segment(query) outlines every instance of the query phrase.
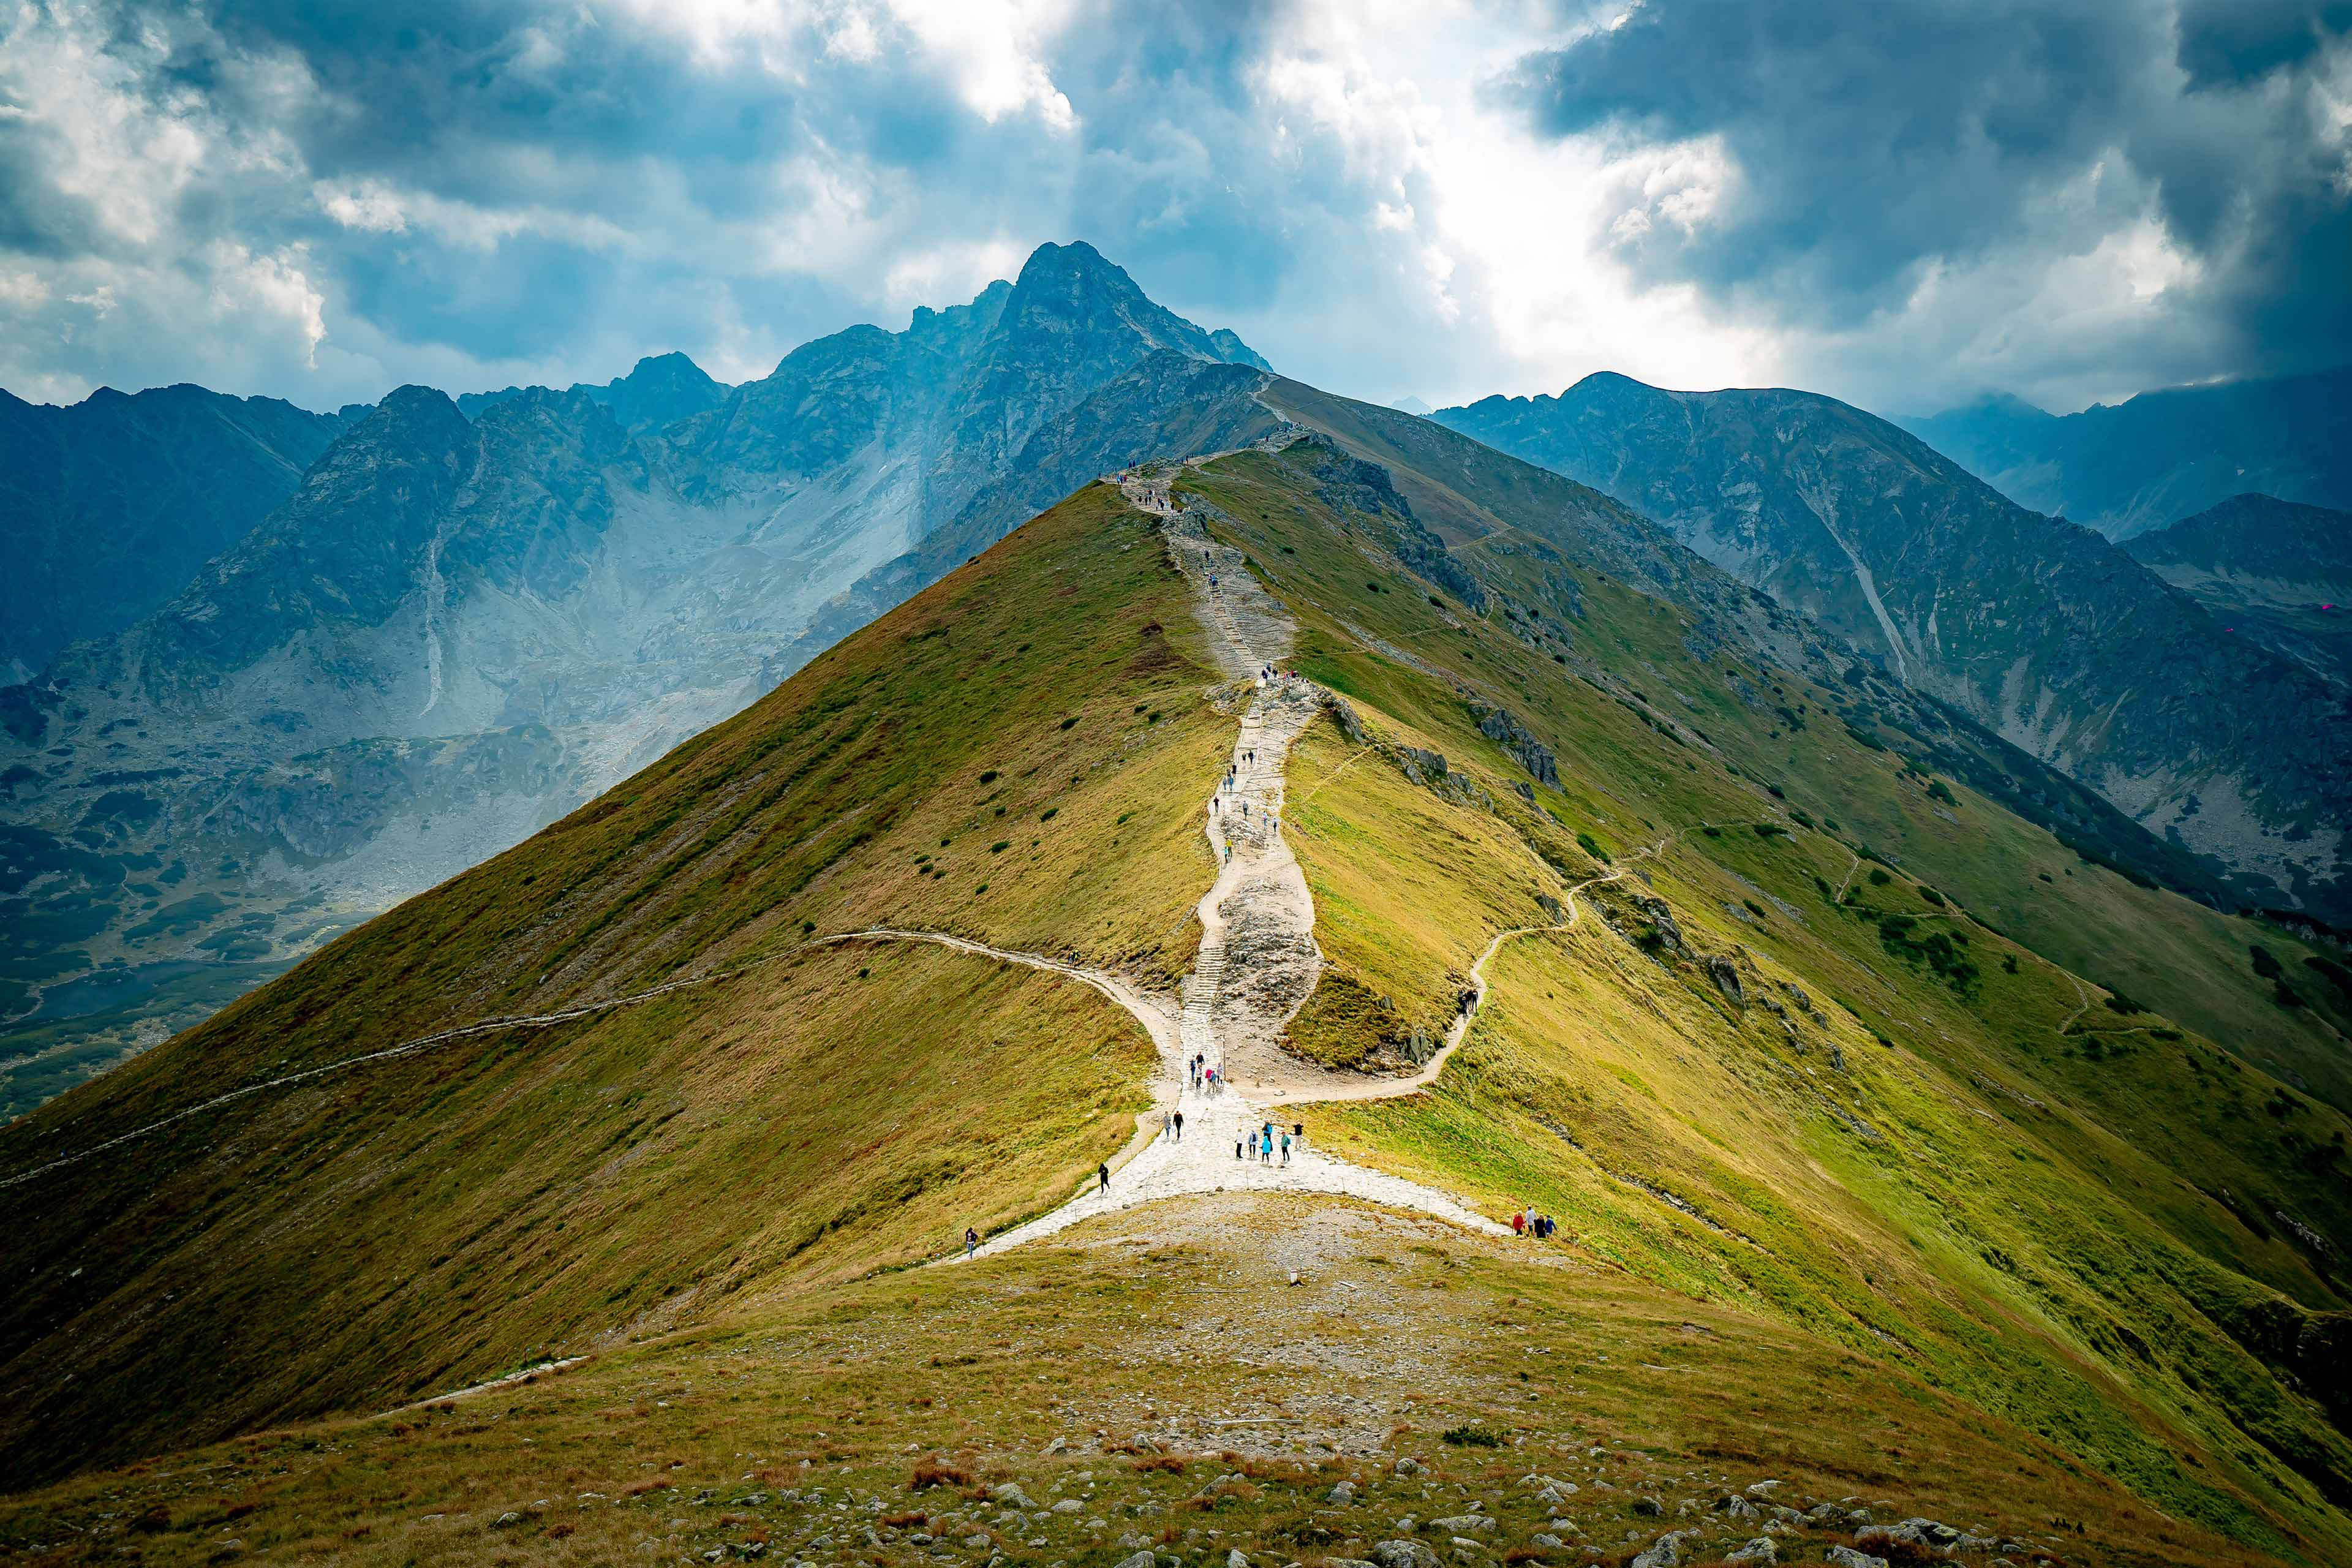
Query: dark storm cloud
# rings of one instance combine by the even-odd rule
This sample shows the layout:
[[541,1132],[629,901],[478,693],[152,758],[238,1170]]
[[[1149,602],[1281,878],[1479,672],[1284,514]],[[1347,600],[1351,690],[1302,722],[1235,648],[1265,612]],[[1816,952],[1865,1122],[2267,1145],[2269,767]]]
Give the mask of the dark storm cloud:
[[2352,5],[2308,0],[2189,0],[2184,5],[2063,0],[1645,0],[1616,24],[1524,58],[1499,87],[1549,134],[1604,137],[1622,149],[1717,139],[1739,173],[1716,211],[1686,226],[1649,212],[1630,194],[1622,247],[1631,256],[1787,321],[1839,330],[1901,307],[1928,270],[2023,248],[2051,261],[2089,251],[2150,209],[2202,274],[2172,301],[2184,335],[2206,314],[2241,333],[2263,369],[2352,359],[2344,303],[2352,255],[2347,247],[2347,135],[2320,93],[2331,72],[2341,92]]

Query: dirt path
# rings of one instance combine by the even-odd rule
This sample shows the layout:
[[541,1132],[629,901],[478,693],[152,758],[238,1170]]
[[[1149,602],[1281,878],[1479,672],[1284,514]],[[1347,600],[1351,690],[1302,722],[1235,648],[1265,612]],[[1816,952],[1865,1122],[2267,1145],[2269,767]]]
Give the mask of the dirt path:
[[[1318,980],[1323,961],[1313,939],[1313,898],[1280,827],[1288,749],[1323,706],[1319,688],[1277,672],[1296,635],[1291,622],[1234,552],[1217,543],[1172,504],[1168,470],[1120,475],[1121,487],[1133,504],[1160,518],[1178,562],[1193,585],[1195,604],[1219,669],[1250,692],[1227,772],[1204,808],[1203,829],[1219,871],[1195,910],[1203,930],[1194,968],[1183,984],[1173,1052],[1156,1032],[1175,1092],[1156,1109],[1168,1121],[1111,1177],[1044,1215],[990,1238],[979,1250],[988,1254],[1020,1246],[1093,1217],[1168,1199],[1213,1193],[1269,1190],[1347,1195],[1434,1215],[1490,1235],[1504,1229],[1454,1199],[1421,1184],[1325,1156],[1276,1121],[1244,1079],[1281,1059],[1277,1039]],[[1271,1131],[1273,1148],[1252,1158],[1250,1139]],[[1412,1093],[1417,1084],[1371,1081],[1390,1093]],[[1223,1080],[1212,1089],[1206,1070],[1195,1081],[1195,1058]],[[1286,1160],[1279,1146],[1285,1131],[1295,1135]]]

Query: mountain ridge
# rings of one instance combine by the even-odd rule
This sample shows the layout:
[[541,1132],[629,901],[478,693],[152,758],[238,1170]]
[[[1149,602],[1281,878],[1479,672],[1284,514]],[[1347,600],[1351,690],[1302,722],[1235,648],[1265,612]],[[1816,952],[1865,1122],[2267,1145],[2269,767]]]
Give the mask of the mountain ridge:
[[[1019,275],[949,310],[919,312],[904,334],[860,326],[794,349],[768,378],[722,392],[680,359],[647,361],[610,388],[520,389],[466,405],[428,388],[402,388],[322,453],[289,500],[140,624],[68,651],[36,679],[0,690],[2,897],[21,899],[0,941],[0,1058],[17,1110],[291,961],[330,933],[497,852],[752,700],[823,647],[1010,528],[1068,487],[1003,486],[1057,456],[1032,437],[1105,387],[1122,386],[1120,460],[1145,454],[1168,401],[1192,395],[1181,370],[1240,350],[1150,302],[1127,274],[1084,244],[1041,247]],[[658,427],[628,421],[681,386],[718,400]],[[888,567],[890,583],[849,609],[844,593]],[[1169,374],[1124,381],[1147,361],[1173,355]],[[952,533],[954,552],[933,562],[923,544]],[[814,641],[803,636],[823,614],[839,628]]]
[[2352,365],[2303,375],[2159,389],[2066,416],[2054,416],[2003,394],[1941,413],[1895,420],[2030,510],[2062,514],[2119,542],[2163,527],[2247,490],[2343,510],[2352,505]]
[[2342,702],[2331,688],[2251,641],[2228,635],[2194,603],[2091,531],[2020,509],[1908,433],[1831,398],[1779,389],[1674,394],[1601,372],[1554,399],[1488,399],[1433,418],[1591,483],[1660,519],[1705,556],[1885,659],[1897,678],[1933,691],[2013,742],[2098,790],[2144,825],[2212,860],[2245,903],[2305,903],[2332,921],[2351,909],[2342,804],[2352,793],[2340,762],[2318,740]]

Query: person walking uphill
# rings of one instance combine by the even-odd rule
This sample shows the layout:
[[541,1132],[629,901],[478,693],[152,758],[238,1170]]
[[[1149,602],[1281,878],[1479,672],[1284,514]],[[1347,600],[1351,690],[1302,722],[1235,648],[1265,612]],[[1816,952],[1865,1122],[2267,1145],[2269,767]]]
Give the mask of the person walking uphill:
[[969,1259],[975,1254],[979,1237],[975,1228],[968,1226],[964,1236],[965,1257]]
[[1105,1193],[1108,1191],[1110,1184],[1110,1174],[1106,1162],[1098,1165],[1099,1190]]

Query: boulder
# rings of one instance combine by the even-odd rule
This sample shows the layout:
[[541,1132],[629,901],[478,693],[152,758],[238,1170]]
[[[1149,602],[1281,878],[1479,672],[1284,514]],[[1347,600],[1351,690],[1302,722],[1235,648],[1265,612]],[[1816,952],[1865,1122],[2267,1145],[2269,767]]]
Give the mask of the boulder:
[[1152,1552],[1147,1549],[1136,1551],[1130,1555],[1121,1560],[1116,1568],[1155,1568],[1155,1560]]
[[1832,1545],[1825,1552],[1825,1561],[1838,1568],[1890,1568],[1887,1560],[1843,1545]]
[[1230,1549],[1225,1563],[1225,1568],[1250,1568],[1249,1558],[1242,1552],[1237,1548]]
[[1438,1568],[1438,1560],[1433,1551],[1420,1540],[1396,1539],[1380,1542],[1372,1548],[1372,1559],[1379,1568]]
[[1423,1467],[1415,1459],[1408,1457],[1398,1458],[1393,1467],[1393,1474],[1402,1477],[1409,1477],[1421,1474]]
[[1322,697],[1325,707],[1331,712],[1335,721],[1344,737],[1352,744],[1362,745],[1366,741],[1366,731],[1358,714],[1346,700],[1328,691],[1323,691]]
[[1506,710],[1474,704],[1472,711],[1478,718],[1481,733],[1498,743],[1532,775],[1536,782],[1559,788],[1559,783],[1555,754],[1531,733],[1517,717]]
[[1708,978],[1724,995],[1736,1006],[1743,1004],[1742,985],[1737,967],[1728,957],[1718,954],[1708,957],[1706,966]]
[[1429,1522],[1428,1529],[1443,1531],[1451,1535],[1461,1535],[1494,1530],[1496,1521],[1491,1518],[1476,1513],[1433,1519]]
[[1683,1547],[1686,1540],[1696,1540],[1696,1531],[1671,1531],[1658,1537],[1648,1549],[1633,1557],[1628,1568],[1680,1568]]
[[1777,1564],[1777,1548],[1770,1537],[1758,1537],[1725,1555],[1725,1561],[1728,1563],[1758,1563],[1767,1565]]
[[1356,1500],[1356,1488],[1351,1481],[1342,1480],[1334,1486],[1328,1495],[1328,1501],[1336,1506],[1352,1506]]
[[1057,1501],[1052,1505],[1052,1511],[1058,1514],[1074,1514],[1081,1511],[1083,1505],[1078,1500],[1066,1498]]
[[992,1488],[990,1497],[998,1504],[1027,1511],[1033,1510],[1037,1507],[1016,1483],[1005,1482]]

